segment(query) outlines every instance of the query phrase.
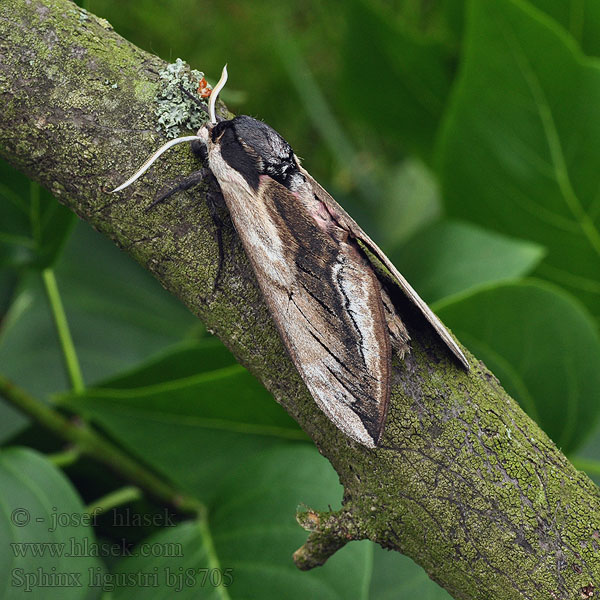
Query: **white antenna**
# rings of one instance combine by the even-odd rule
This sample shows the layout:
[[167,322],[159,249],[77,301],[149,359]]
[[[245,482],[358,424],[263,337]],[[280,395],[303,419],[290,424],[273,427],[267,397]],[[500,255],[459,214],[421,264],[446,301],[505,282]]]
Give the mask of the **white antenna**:
[[209,100],[209,117],[212,124],[217,124],[215,109],[216,102],[218,95],[227,82],[228,77],[227,68],[227,63],[223,68],[222,72],[221,77],[216,85],[212,91]]
[[158,149],[150,158],[146,160],[140,168],[125,182],[110,192],[112,193],[120,191],[124,189],[133,183],[143,175],[162,154],[172,147],[180,143],[197,140],[199,136],[185,136],[171,140]]
[[[158,149],[152,156],[148,158],[138,170],[126,181],[110,192],[113,193],[120,191],[132,184],[144,174],[161,155],[175,145],[185,142],[190,142],[199,139],[198,135],[193,136],[185,136],[171,140]],[[218,95],[226,83],[228,77],[227,70],[227,64],[223,69],[221,77],[213,90],[209,99],[209,117],[212,124],[217,124],[215,109],[216,102]]]

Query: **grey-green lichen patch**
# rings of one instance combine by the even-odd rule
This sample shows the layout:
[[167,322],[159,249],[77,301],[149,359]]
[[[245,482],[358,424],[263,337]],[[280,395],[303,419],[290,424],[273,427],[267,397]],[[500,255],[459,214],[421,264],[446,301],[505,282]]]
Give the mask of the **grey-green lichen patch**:
[[73,15],[77,16],[80,22],[88,21],[89,20],[89,16],[88,11],[83,8],[79,7],[77,7],[70,11]]
[[196,70],[190,70],[189,66],[181,59],[177,58],[176,62],[170,64],[163,70],[158,73],[161,79],[161,87],[155,99],[157,106],[155,113],[158,118],[158,132],[164,132],[168,138],[178,137],[183,129],[199,129],[207,120],[208,115],[182,89],[200,100],[197,89],[199,80],[203,77],[203,73]]
[[148,102],[154,101],[157,94],[156,91],[158,84],[156,83],[145,80],[134,81],[134,87],[135,97],[141,102]]

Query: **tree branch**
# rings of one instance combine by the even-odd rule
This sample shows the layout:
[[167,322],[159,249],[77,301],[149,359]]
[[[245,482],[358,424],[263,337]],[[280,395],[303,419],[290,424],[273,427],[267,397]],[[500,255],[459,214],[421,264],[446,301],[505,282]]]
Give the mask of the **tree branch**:
[[[176,149],[145,178],[122,194],[110,195],[105,192],[123,181],[163,140],[156,132],[154,99],[163,62],[120,38],[105,21],[84,13],[68,0],[15,0],[0,4],[0,147],[3,157],[50,190],[62,202],[128,252],[186,304],[264,384],[312,438],[337,471],[344,488],[343,523],[319,516],[315,531],[296,557],[302,567],[320,564],[340,546],[344,531],[353,539],[367,538],[410,556],[456,598],[509,599],[579,598],[600,586],[600,493],[594,484],[572,466],[534,422],[527,417],[483,365],[474,361],[469,374],[458,368],[421,318],[407,308],[407,322],[412,338],[412,353],[402,362],[395,361],[391,405],[382,448],[372,451],[354,444],[332,426],[314,404],[282,346],[239,241],[222,206],[217,221],[212,218],[206,200],[218,200],[219,192],[208,179],[193,192],[181,193],[147,213],[144,209],[165,183],[199,168],[189,148]],[[217,240],[221,236],[225,249],[222,265]]]

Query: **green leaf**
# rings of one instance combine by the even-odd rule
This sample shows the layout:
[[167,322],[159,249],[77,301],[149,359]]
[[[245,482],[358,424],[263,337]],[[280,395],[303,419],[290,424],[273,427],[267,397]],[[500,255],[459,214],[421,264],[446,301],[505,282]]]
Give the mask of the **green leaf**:
[[573,36],[587,54],[600,56],[600,3],[595,0],[529,0],[530,4],[545,12]]
[[[600,52],[600,4],[595,0],[528,0],[529,4],[550,16],[559,25],[566,30],[582,48],[586,54],[598,56]],[[464,4],[455,0],[442,0],[444,5],[444,11],[446,19],[452,31],[460,33],[464,10]]]
[[595,429],[582,446],[578,448],[576,454],[569,457],[574,466],[579,470],[583,471],[600,487],[600,427],[597,422]]
[[15,290],[18,284],[18,274],[14,271],[4,269],[0,269],[0,321],[4,316],[12,301]]
[[385,196],[377,211],[377,218],[378,244],[385,248],[392,248],[405,241],[413,234],[422,227],[439,217],[441,204],[437,182],[432,172],[422,162],[409,157],[394,169],[390,169],[385,181]]
[[[200,327],[198,320],[175,298],[168,293],[145,271],[109,241],[82,223],[75,230],[56,269],[58,284],[76,349],[86,382],[93,382],[122,371],[149,357],[167,345],[179,342]],[[31,273],[23,281],[0,331],[0,361],[3,373],[38,397],[68,388],[54,325],[38,273]]]
[[445,25],[448,37],[458,46],[463,37],[464,23],[465,3],[454,0],[440,0],[439,4],[442,17],[442,21]]
[[161,353],[135,366],[129,371],[123,372],[98,383],[96,387],[103,388],[120,389],[146,387],[198,375],[238,364],[235,358],[229,351],[217,338],[211,337],[194,341],[190,340],[169,348]]
[[351,0],[344,3],[347,25],[345,43],[342,54],[344,60],[340,89],[340,102],[353,117],[364,121],[382,138],[402,148],[408,147],[425,157],[430,157],[433,142],[441,118],[452,79],[452,73],[448,67],[449,53],[442,43],[417,36],[397,24],[392,16],[378,10],[376,6],[363,0]]
[[127,377],[113,380],[96,389],[88,389],[84,395],[67,394],[58,398],[59,402],[98,423],[126,447],[181,486],[190,490],[203,499],[210,498],[214,491],[214,481],[236,464],[265,449],[282,443],[308,440],[306,436],[256,379],[238,364],[201,372],[207,366],[205,358],[213,349],[201,346],[178,349],[141,367]]
[[464,222],[440,221],[420,231],[399,250],[392,255],[393,262],[419,292],[427,302],[433,302],[450,295],[467,291],[475,287],[504,280],[518,278],[530,272],[541,261],[545,251],[536,244],[522,240],[512,239]]
[[573,452],[585,439],[597,423],[599,414],[598,393],[600,386],[600,341],[595,324],[587,312],[574,298],[552,285],[539,281],[500,285],[475,292],[459,300],[438,304],[436,311],[462,342],[493,371],[506,389],[537,422],[565,453]]
[[19,411],[11,405],[7,403],[4,399],[0,398],[0,445],[11,439],[14,435],[25,427],[28,423],[28,419]]
[[600,195],[598,191],[598,173],[600,169],[600,114],[596,108],[600,103],[600,64],[583,57],[571,38],[548,17],[519,0],[473,0],[470,5],[463,67],[439,149],[442,184],[448,213],[516,237],[531,240],[547,248],[548,254],[538,270],[538,274],[567,288],[587,305],[595,316],[600,316]]
[[[167,574],[181,575],[182,591],[176,594],[177,598],[249,598],[299,600],[314,598],[321,600],[360,599],[364,597],[363,590],[370,580],[370,544],[366,542],[352,542],[334,555],[323,567],[307,572],[298,571],[292,560],[292,553],[306,541],[307,533],[296,523],[295,514],[299,504],[326,511],[329,505],[340,500],[342,490],[335,472],[312,446],[274,447],[242,463],[230,463],[227,469],[220,471],[213,482],[218,487],[209,508],[207,523],[190,522],[160,533],[146,542],[165,549],[167,543],[181,543],[181,556],[174,558],[126,558],[115,567],[115,572],[148,572],[156,568],[163,584],[151,590],[123,588],[115,592],[115,598],[158,599],[174,597],[175,578],[171,579],[171,587],[166,585]],[[215,581],[221,580],[226,572],[232,574],[231,586],[215,588],[210,579],[211,573]],[[207,580],[202,587],[202,569],[208,569]],[[186,583],[186,569],[192,569]]]
[[75,219],[75,215],[55,199],[51,194],[16,171],[4,161],[0,159],[0,267],[20,268],[25,266],[34,267],[40,270],[53,264],[68,237]]
[[[90,555],[96,544],[94,534],[82,503],[72,486],[60,471],[41,455],[29,449],[15,447],[0,451],[0,488],[2,492],[0,519],[0,536],[3,542],[0,548],[0,596],[5,600],[20,598],[51,600],[56,599],[65,600],[89,598],[92,590],[88,586],[90,572],[102,572],[101,562]],[[64,585],[44,585],[44,576],[48,582],[53,575]],[[76,574],[69,578],[68,573]]]

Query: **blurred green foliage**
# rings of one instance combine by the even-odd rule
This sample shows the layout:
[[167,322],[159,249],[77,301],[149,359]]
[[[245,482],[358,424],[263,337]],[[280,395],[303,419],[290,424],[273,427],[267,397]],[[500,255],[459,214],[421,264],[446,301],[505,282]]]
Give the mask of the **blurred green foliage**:
[[[224,62],[229,63],[230,81],[222,96],[232,111],[262,118],[288,138],[306,166],[383,246],[403,272],[468,347],[491,367],[507,388],[565,452],[596,476],[600,473],[599,389],[600,359],[600,182],[600,4],[593,0],[351,0],[342,3],[257,1],[253,2],[90,0],[88,9],[108,19],[125,38],[171,62],[180,56],[214,83]],[[296,598],[442,598],[449,597],[408,560],[365,543],[349,545],[322,569],[302,574],[292,568],[290,554],[305,536],[293,522],[293,510],[300,501],[321,509],[341,498],[335,475],[297,427],[216,340],[206,338],[201,326],[142,269],[82,223],[73,229],[73,217],[43,191],[2,164],[0,187],[0,371],[42,399],[50,399],[91,421],[162,476],[205,501],[211,512],[207,522],[188,522],[150,535],[185,541],[185,567],[200,564],[234,568],[234,584],[226,590],[230,597]],[[66,512],[79,495],[89,500],[107,491],[106,476],[63,495],[70,482],[43,457],[28,450],[8,449],[0,461],[0,487],[27,499],[33,479],[46,478],[49,493],[34,500],[46,510],[57,502]],[[42,268],[54,268],[88,389],[83,395],[71,394],[40,276]],[[0,434],[7,445],[27,421],[3,404]],[[166,562],[124,558],[118,566],[123,572],[165,566]],[[119,590],[113,596],[168,598],[169,589]],[[181,597],[209,597],[217,593],[212,587],[188,589]],[[14,479],[14,469],[30,469],[31,478]],[[19,564],[32,570],[40,559],[22,558]],[[19,533],[4,516],[0,528]],[[4,554],[0,570],[14,557]],[[95,535],[110,535],[100,527]]]

